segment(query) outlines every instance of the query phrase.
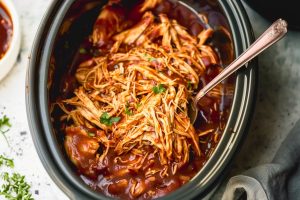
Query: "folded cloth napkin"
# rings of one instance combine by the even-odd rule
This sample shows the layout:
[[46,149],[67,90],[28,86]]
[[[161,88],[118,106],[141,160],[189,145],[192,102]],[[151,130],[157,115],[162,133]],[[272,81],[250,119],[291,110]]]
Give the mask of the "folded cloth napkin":
[[231,178],[228,183],[224,194],[223,195],[222,200],[228,200],[241,199],[240,196],[247,196],[247,200],[300,200],[300,119],[282,144],[271,163],[259,166],[246,171],[240,175],[235,176]]

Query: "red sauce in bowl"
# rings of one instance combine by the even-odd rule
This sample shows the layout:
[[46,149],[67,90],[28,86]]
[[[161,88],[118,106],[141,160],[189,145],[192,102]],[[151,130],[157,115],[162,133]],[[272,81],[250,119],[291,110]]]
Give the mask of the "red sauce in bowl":
[[0,2],[0,59],[4,56],[9,47],[13,33],[13,26],[11,18],[5,6]]

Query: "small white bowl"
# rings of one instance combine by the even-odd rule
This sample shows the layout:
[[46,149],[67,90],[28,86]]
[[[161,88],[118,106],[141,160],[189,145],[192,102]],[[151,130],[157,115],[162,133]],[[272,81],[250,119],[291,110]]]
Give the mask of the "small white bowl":
[[19,19],[18,15],[14,6],[11,0],[0,0],[2,4],[6,9],[11,18],[13,26],[13,33],[12,38],[10,42],[8,50],[0,60],[0,81],[6,76],[13,66],[16,60],[19,53],[21,40],[21,35]]

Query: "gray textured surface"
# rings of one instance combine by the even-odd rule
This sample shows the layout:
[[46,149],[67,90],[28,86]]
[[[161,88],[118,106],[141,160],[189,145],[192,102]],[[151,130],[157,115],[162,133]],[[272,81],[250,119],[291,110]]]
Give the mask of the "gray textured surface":
[[[289,31],[286,37],[259,56],[259,79],[257,101],[254,116],[248,136],[245,141],[233,164],[228,177],[238,174],[243,171],[255,166],[266,163],[271,161],[281,143],[292,128],[297,120],[300,119],[300,32],[293,31]],[[244,4],[250,19],[255,35],[259,36],[271,23],[265,20],[248,6]],[[212,199],[220,199],[227,181],[225,181],[215,194]]]

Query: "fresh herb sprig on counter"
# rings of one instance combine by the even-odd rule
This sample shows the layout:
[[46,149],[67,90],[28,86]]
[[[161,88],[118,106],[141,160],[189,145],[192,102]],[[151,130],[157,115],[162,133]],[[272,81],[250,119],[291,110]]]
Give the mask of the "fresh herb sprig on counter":
[[30,186],[25,180],[25,176],[23,176],[18,173],[13,173],[11,176],[8,172],[4,172],[1,176],[5,183],[1,186],[0,195],[4,196],[6,199],[11,200],[34,200],[31,193],[30,192]]
[[[25,180],[25,176],[23,176],[16,172],[12,173],[7,172],[3,172],[0,176],[0,198],[3,197],[6,199],[11,200],[34,200],[31,193],[30,192],[30,186]],[[10,130],[11,126],[10,120],[5,114],[0,120],[0,134],[2,134],[6,141],[9,146],[9,144],[5,134],[6,133]],[[14,168],[14,163],[13,159],[0,155],[0,168],[6,167],[9,168]]]
[[2,155],[0,155],[0,167],[4,166],[12,168],[14,167],[14,164],[13,159],[11,159],[7,158]]
[[7,132],[8,132],[11,126],[10,119],[5,115],[1,118],[0,119],[0,134],[2,134],[2,135],[6,141],[9,146],[9,143],[5,134]]
[[[2,184],[0,187],[0,196],[2,196],[9,200],[34,200],[31,193],[30,192],[30,186],[25,180],[25,176],[20,175],[19,173],[15,173],[15,172],[11,174],[7,172],[3,172],[0,177],[1,177],[0,183]],[[13,168],[14,167],[14,163],[13,159],[7,158],[2,155],[0,155],[0,167],[6,166],[5,167]]]
[[[5,114],[1,119],[0,117],[0,132],[4,134],[5,133],[8,131],[11,126],[9,119]],[[4,129],[5,128],[7,129]]]

